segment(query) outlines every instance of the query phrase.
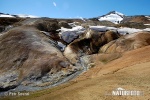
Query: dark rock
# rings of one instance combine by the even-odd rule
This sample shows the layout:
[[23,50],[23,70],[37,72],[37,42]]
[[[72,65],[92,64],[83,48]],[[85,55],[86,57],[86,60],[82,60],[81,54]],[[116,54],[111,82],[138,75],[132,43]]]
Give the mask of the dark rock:
[[65,21],[61,21],[58,23],[59,27],[69,28],[73,28],[69,25],[67,25],[69,24]]
[[0,26],[0,32],[3,32],[5,30],[5,26]]

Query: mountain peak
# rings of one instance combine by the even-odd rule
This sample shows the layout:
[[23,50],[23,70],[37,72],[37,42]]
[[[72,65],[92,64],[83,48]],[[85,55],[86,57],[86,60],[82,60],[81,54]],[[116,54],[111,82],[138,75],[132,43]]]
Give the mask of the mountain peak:
[[124,14],[117,11],[111,11],[105,15],[116,14],[120,16],[123,17],[126,16]]
[[14,15],[2,13],[0,11],[0,17],[12,17],[17,18],[15,17],[24,18],[39,18],[39,17],[31,15],[22,14],[18,14]]
[[125,15],[119,12],[115,11],[110,11],[110,12],[105,15],[104,15],[100,17],[99,16],[99,21],[110,21],[116,24],[120,23],[123,19]]

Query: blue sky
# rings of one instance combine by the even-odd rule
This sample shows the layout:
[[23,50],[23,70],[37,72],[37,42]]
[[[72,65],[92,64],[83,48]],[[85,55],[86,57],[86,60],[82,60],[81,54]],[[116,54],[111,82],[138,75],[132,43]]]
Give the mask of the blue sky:
[[87,18],[96,17],[107,13],[114,10],[122,13],[126,15],[150,15],[150,0],[0,0],[0,12],[4,13],[15,14],[27,14],[34,15],[42,17],[61,18],[69,18],[82,17]]

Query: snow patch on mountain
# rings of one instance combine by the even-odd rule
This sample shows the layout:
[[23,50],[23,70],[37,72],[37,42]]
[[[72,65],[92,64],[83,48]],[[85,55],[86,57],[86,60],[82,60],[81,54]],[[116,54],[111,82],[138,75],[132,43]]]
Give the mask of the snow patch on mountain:
[[7,14],[2,14],[1,12],[0,17],[14,17],[14,16]]
[[138,29],[132,28],[122,27],[124,28],[119,28],[117,29],[118,33],[125,35],[126,34],[131,34],[137,32],[144,31],[142,29]]
[[144,16],[148,18],[148,20],[150,20],[150,16]]
[[101,21],[110,21],[116,24],[120,23],[123,19],[124,18],[124,14],[121,13],[116,11],[113,11],[105,15],[100,17],[98,20]]
[[89,26],[90,29],[102,32],[109,31],[107,30],[115,31],[116,33],[116,31],[121,34],[123,35],[130,34],[142,31],[150,31],[150,28],[142,29],[131,28],[125,27],[116,28],[114,27],[100,26]]
[[[62,28],[56,31],[59,31],[59,34],[62,39],[66,42],[69,43],[76,39],[77,37],[78,39],[78,36],[85,32],[85,28],[84,28],[81,26],[77,26],[77,25],[75,26],[74,23],[68,23],[71,24],[73,26],[74,24],[74,27],[73,27],[70,29],[62,27],[60,27]],[[96,31],[103,32],[110,30],[113,31],[118,32],[118,33],[123,35],[130,34],[142,31],[150,31],[150,28],[143,29],[139,29],[124,27],[117,28],[113,27],[101,26],[89,26],[89,28]],[[87,34],[89,33],[86,34],[88,35],[91,33]]]
[[39,18],[39,17],[31,15],[19,14],[15,15],[22,18]]
[[150,28],[147,28],[142,30],[146,31],[149,31],[150,33]]
[[150,26],[150,24],[145,24],[143,25]]
[[150,16],[144,16],[146,17],[150,19]]
[[28,15],[22,14],[18,14],[14,15],[8,14],[0,13],[0,17],[3,17],[14,18],[18,17],[23,18],[40,18],[38,16]]
[[101,26],[89,26],[90,29],[98,31],[102,31],[113,30],[117,30],[117,28],[113,27]]

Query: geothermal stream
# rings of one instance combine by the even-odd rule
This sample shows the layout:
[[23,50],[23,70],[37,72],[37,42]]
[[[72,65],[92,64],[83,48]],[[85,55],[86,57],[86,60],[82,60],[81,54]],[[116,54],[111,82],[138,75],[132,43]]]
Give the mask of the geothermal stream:
[[88,70],[87,69],[85,62],[82,57],[82,55],[79,60],[79,61],[76,66],[80,66],[84,69],[80,70],[79,70],[72,74],[58,81],[58,82],[48,86],[40,87],[30,86],[26,86],[20,85],[13,89],[7,90],[9,91],[0,92],[0,96],[7,96],[4,94],[8,94],[8,92],[14,92],[29,91],[36,91],[44,89],[53,88],[51,87],[57,86],[61,84],[65,83],[73,79],[74,79],[82,73]]

